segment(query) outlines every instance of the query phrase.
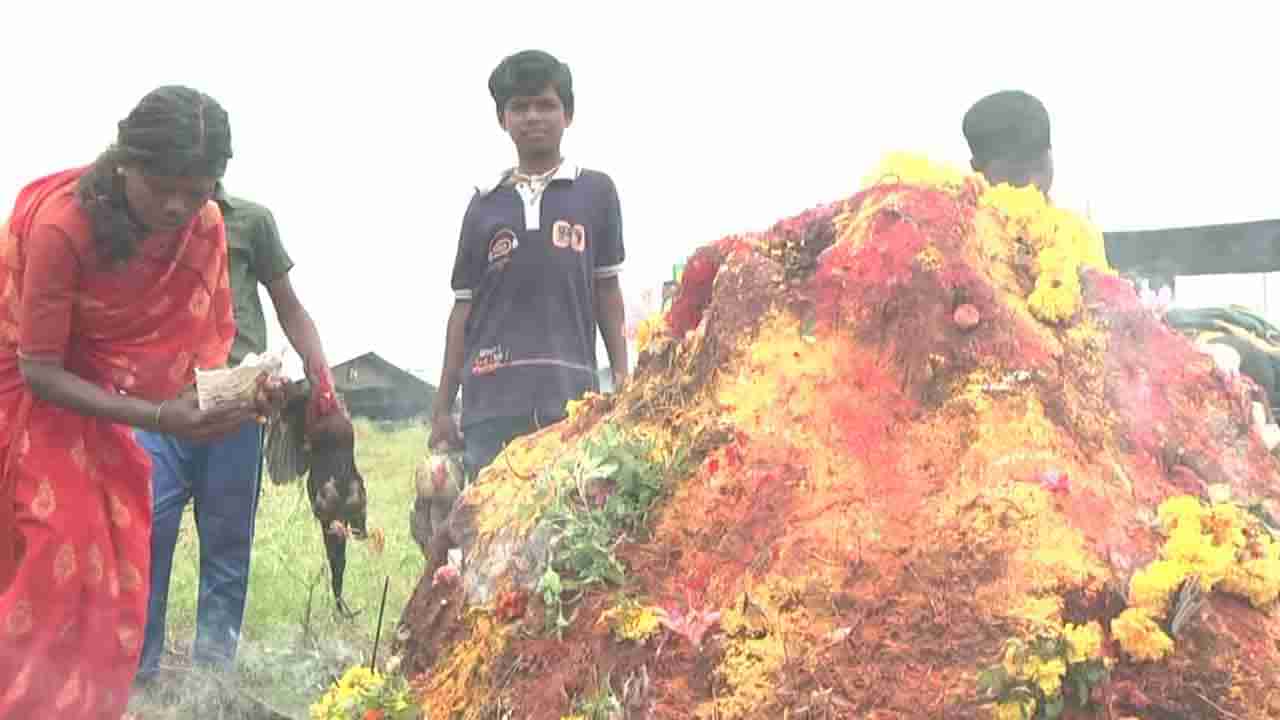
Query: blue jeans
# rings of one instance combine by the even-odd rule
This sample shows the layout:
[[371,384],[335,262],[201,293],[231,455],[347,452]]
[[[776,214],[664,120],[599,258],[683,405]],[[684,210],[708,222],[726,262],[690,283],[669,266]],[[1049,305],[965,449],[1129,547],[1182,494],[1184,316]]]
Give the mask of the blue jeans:
[[563,415],[550,418],[529,416],[503,417],[495,418],[475,423],[463,429],[464,449],[463,460],[464,472],[469,482],[474,480],[480,471],[491,464],[504,447],[515,438],[525,435],[564,419]]
[[256,513],[261,485],[262,455],[262,427],[252,420],[231,435],[208,444],[196,444],[162,434],[136,430],[136,436],[153,460],[153,525],[151,545],[151,580],[148,613],[138,676],[144,681],[158,670],[165,643],[165,625],[170,576],[182,514],[188,501],[193,501],[200,553],[198,606],[193,662],[222,671],[233,668],[245,607]]

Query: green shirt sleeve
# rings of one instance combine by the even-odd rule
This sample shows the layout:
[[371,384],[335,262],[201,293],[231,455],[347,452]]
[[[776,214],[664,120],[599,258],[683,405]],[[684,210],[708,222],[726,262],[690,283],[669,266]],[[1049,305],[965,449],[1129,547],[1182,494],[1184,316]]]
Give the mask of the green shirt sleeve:
[[265,285],[278,279],[290,271],[294,264],[283,245],[273,216],[270,211],[264,210],[259,219],[254,234],[253,272],[258,281]]

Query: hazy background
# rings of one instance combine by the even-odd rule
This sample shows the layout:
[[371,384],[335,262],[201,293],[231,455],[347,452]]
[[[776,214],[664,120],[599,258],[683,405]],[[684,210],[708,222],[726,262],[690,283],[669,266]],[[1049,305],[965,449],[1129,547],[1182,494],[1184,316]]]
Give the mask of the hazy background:
[[[111,141],[116,124],[147,91],[160,84],[184,83],[213,94],[231,112],[235,156],[228,173],[228,188],[271,207],[295,262],[294,283],[317,321],[333,363],[369,350],[436,380],[451,295],[448,284],[461,216],[472,188],[514,161],[514,149],[498,127],[486,86],[488,74],[504,54],[530,47],[545,48],[572,66],[578,114],[565,139],[566,157],[612,174],[620,190],[628,255],[622,282],[630,293],[659,285],[695,246],[734,231],[760,229],[782,217],[848,194],[885,151],[906,148],[959,164],[968,162],[959,119],[972,100],[995,90],[1020,87],[1041,97],[1053,115],[1057,202],[1087,212],[1109,231],[1280,217],[1277,6],[1220,1],[1180,11],[1168,3],[775,3],[759,11],[742,2],[649,2],[624,6],[595,2],[413,4],[370,1],[357,3],[155,2],[9,4],[3,14],[4,133],[0,133],[0,203],[6,213],[19,187],[39,175],[90,160]],[[1223,278],[1186,285],[1187,298],[1259,303],[1264,280]],[[1280,284],[1268,296],[1280,305]]]

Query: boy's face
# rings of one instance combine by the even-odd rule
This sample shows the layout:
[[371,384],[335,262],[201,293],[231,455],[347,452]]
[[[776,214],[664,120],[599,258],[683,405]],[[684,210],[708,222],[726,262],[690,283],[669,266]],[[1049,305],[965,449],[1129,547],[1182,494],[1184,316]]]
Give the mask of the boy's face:
[[549,85],[540,94],[533,96],[516,96],[507,101],[500,118],[500,124],[509,135],[521,153],[541,154],[558,152],[564,130],[571,124],[572,117],[567,114],[554,86]]

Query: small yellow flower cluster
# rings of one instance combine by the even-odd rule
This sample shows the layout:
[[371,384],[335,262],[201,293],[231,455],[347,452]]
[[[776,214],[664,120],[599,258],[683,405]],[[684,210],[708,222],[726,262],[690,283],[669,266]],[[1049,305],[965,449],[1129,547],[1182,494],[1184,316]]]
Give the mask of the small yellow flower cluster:
[[365,666],[353,666],[335,683],[328,690],[320,700],[310,706],[310,716],[312,720],[333,720],[346,717],[365,694],[378,689],[383,685],[384,679],[380,674]]
[[599,621],[609,624],[616,638],[625,641],[644,642],[659,630],[661,610],[651,606],[647,606],[628,600],[602,613]]
[[[1280,546],[1262,524],[1234,503],[1219,503],[1207,506],[1192,496],[1178,496],[1163,503],[1158,510],[1158,518],[1167,536],[1161,554],[1168,562],[1162,572],[1171,577],[1199,575],[1204,590],[1217,589],[1244,597],[1257,608],[1270,603],[1280,594]],[[1167,601],[1151,608],[1167,609]],[[1170,579],[1164,583],[1177,587]]]
[[1067,662],[1071,664],[1082,663],[1100,657],[1103,637],[1100,623],[1095,621],[1082,625],[1065,624],[1063,634],[1068,646]]
[[1003,679],[987,689],[998,692],[994,714],[996,718],[1032,718],[1041,703],[1054,704],[1072,700],[1066,693],[1078,692],[1082,684],[1086,692],[1104,678],[1110,662],[1102,656],[1102,626],[1096,621],[1081,625],[1066,624],[1059,630],[1043,633],[1028,642],[1016,639],[1007,642],[999,669],[1003,671]]
[[931,271],[936,271],[941,268],[943,260],[941,253],[934,246],[930,245],[916,255],[916,261],[921,268]]
[[1159,661],[1173,650],[1173,641],[1152,618],[1147,610],[1132,607],[1125,610],[1111,622],[1111,630],[1114,637],[1127,654],[1139,661]]
[[1037,706],[1035,698],[1023,696],[1019,698],[1007,700],[996,705],[994,716],[995,720],[1029,720],[1034,717]]
[[1081,297],[1080,270],[1086,266],[1109,271],[1102,234],[1090,223],[1074,213],[1050,205],[1043,194],[1034,186],[1015,187],[1003,183],[987,190],[980,199],[980,206],[994,208],[1004,215],[1008,232],[1027,241],[1036,253],[1036,282],[1028,301],[1031,312],[1044,322],[1055,323],[1069,319],[1078,309]]
[[309,707],[310,720],[368,720],[373,717],[382,720],[399,720],[403,718],[416,718],[419,714],[406,683],[400,680],[390,686],[385,676],[365,666],[354,666],[346,671],[342,677],[329,688],[319,701]]
[[1019,645],[1011,644],[1006,650],[1002,663],[1010,678],[1034,684],[1039,687],[1046,697],[1052,698],[1060,692],[1063,678],[1067,671],[1067,665],[1062,657],[1044,658],[1034,653],[1028,652]]
[[1280,594],[1280,545],[1271,538],[1270,533],[1238,506],[1228,503],[1206,505],[1193,496],[1183,495],[1168,499],[1158,507],[1157,516],[1166,538],[1161,549],[1161,557],[1135,573],[1129,587],[1129,608],[1112,623],[1112,630],[1126,652],[1138,659],[1157,660],[1172,650],[1172,642],[1155,621],[1168,615],[1173,595],[1189,577],[1198,577],[1204,593],[1216,589],[1245,597],[1257,608],[1271,602]]
[[663,314],[657,313],[638,322],[635,329],[634,345],[636,353],[644,352],[653,339],[661,336],[664,331],[663,325],[665,321]]
[[571,423],[577,419],[584,412],[590,409],[591,405],[600,400],[603,396],[598,393],[590,392],[586,392],[579,398],[567,401],[566,406],[566,420]]

